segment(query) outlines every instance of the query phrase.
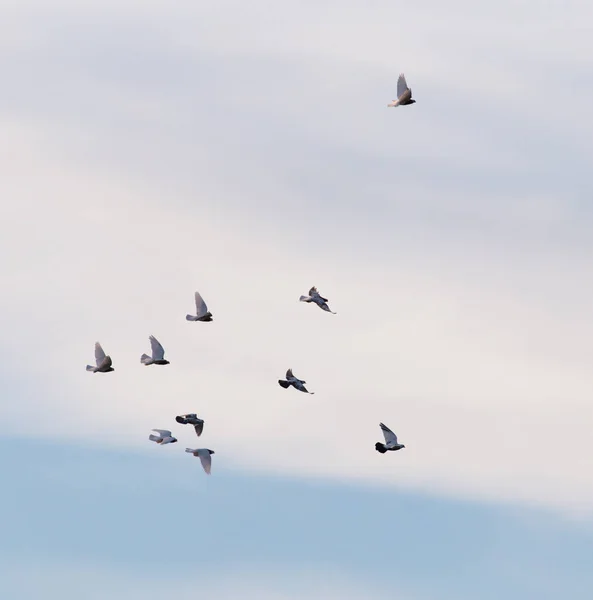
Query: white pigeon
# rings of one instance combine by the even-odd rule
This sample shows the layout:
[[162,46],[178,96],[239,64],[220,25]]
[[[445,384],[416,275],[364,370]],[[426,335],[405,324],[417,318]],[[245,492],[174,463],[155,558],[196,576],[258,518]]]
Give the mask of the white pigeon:
[[213,450],[203,448],[197,449],[186,448],[185,452],[193,454],[193,456],[199,457],[203,468],[205,472],[209,475],[211,474],[211,461],[212,463],[211,455],[215,453]]
[[383,433],[385,441],[385,444],[378,442],[375,445],[376,450],[381,453],[384,453],[388,451],[396,451],[406,447],[404,445],[398,443],[397,437],[394,432],[387,427],[382,423],[380,423],[380,427]]
[[148,439],[162,445],[172,443],[176,443],[178,440],[174,437],[172,435],[171,431],[168,430],[152,429],[152,431],[156,432],[160,435],[154,435],[150,434]]
[[154,364],[159,365],[165,365],[170,364],[169,361],[164,359],[164,349],[155,337],[151,335],[149,338],[151,345],[152,353],[152,357],[150,357],[146,354],[142,354],[140,361],[146,366]]
[[306,382],[295,377],[292,372],[292,369],[288,369],[286,373],[286,380],[277,380],[280,386],[286,389],[291,386],[300,391],[313,395],[315,392],[308,392],[304,385]]
[[302,302],[310,303],[314,303],[318,306],[325,311],[334,314],[338,314],[331,311],[327,303],[329,300],[321,296],[318,292],[316,287],[312,287],[309,291],[309,296],[301,295],[299,299]]
[[191,321],[199,321],[208,322],[212,321],[212,314],[208,311],[207,306],[200,293],[196,291],[195,293],[196,315],[186,315],[186,320]]
[[402,105],[407,105],[412,104],[416,102],[416,100],[412,99],[412,90],[407,85],[405,77],[402,72],[399,76],[397,84],[397,100],[394,100],[386,106],[391,107],[396,107]]
[[104,373],[114,371],[114,369],[112,366],[112,360],[110,356],[106,356],[99,342],[95,342],[95,352],[96,366],[88,365],[86,366],[86,370],[94,373],[99,372]]
[[204,425],[204,420],[198,418],[195,413],[191,413],[183,415],[176,416],[176,421],[181,424],[190,424],[194,426],[196,433],[198,437],[202,434]]

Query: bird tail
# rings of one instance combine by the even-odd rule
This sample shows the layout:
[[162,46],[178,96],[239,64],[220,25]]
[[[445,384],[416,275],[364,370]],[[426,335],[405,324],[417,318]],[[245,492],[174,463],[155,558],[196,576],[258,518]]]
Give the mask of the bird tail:
[[86,371],[93,372],[95,372],[97,368],[91,365],[86,365]]
[[150,434],[148,439],[151,441],[155,441],[155,442],[161,439],[160,437],[152,434]]
[[198,319],[198,317],[194,315],[187,314],[186,316],[186,320],[189,321],[197,321]]
[[310,296],[307,296],[301,295],[299,299],[299,301],[304,302],[311,302],[311,300]]
[[186,448],[185,451],[187,453],[191,453],[193,454],[196,450],[190,448]]
[[384,444],[379,442],[378,441],[375,445],[375,449],[380,453],[382,453],[382,454],[387,452],[387,450]]
[[140,361],[141,363],[145,365],[149,365],[152,364],[152,358],[150,357],[146,354],[142,354]]
[[278,380],[279,385],[284,388],[287,389],[290,385],[290,383],[288,381],[284,380]]

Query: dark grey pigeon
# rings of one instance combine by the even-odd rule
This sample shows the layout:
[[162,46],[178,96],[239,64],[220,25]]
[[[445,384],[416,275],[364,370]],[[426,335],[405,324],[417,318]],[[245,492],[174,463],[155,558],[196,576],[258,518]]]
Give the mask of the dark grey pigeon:
[[312,287],[309,291],[309,293],[307,296],[301,295],[299,299],[302,302],[310,303],[314,303],[318,306],[323,310],[330,313],[335,314],[337,313],[331,311],[327,303],[329,300],[321,296],[318,292],[316,287]]
[[308,392],[304,385],[306,382],[295,377],[292,372],[292,369],[288,369],[286,373],[286,380],[277,380],[280,386],[286,389],[291,386],[298,390],[312,395],[315,392]]
[[198,437],[202,434],[204,426],[204,420],[198,418],[195,413],[191,413],[183,415],[176,416],[176,421],[181,424],[189,424],[194,426],[196,433]]

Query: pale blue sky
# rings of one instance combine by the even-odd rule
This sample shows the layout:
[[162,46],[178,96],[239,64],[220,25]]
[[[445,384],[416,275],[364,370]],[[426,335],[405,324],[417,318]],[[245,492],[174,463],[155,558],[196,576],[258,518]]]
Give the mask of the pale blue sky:
[[[205,594],[211,598],[229,598],[226,586],[238,589],[250,573],[257,578],[253,596],[245,589],[242,596],[257,598],[257,586],[278,598],[367,597],[381,594],[396,598],[483,600],[568,597],[577,600],[590,598],[593,582],[590,561],[593,551],[593,527],[563,520],[545,511],[528,511],[409,493],[402,489],[390,490],[289,478],[259,476],[219,469],[208,479],[191,456],[174,458],[175,447],[150,449],[154,452],[144,454],[88,448],[80,445],[33,442],[7,438],[1,442],[0,469],[8,475],[0,506],[3,516],[3,544],[0,556],[4,592],[26,598],[59,598],[64,589],[68,598],[111,598],[118,600],[152,597],[151,587],[168,590],[181,600]],[[73,582],[52,580],[51,571],[74,574]],[[340,593],[330,597],[323,594],[323,578]],[[87,575],[78,580],[78,568]]]
[[[0,464],[10,490],[2,496],[4,545],[0,552],[3,588],[27,600],[135,599],[166,593],[179,598],[245,598],[359,600],[380,595],[409,600],[592,598],[593,456],[590,451],[593,340],[592,123],[593,70],[592,8],[579,1],[504,0],[480,7],[468,0],[425,0],[400,6],[386,1],[176,0],[106,0],[95,2],[24,0],[4,9],[0,26],[2,201],[0,248],[4,293],[0,302],[0,377],[4,392],[0,418],[11,436],[1,441]],[[211,478],[182,449],[197,443],[191,429],[176,430],[174,415],[195,410],[207,421],[201,444],[216,450]],[[374,451],[381,421],[394,428],[407,449],[381,457]],[[152,333],[164,344],[170,366],[146,369],[138,363]],[[117,370],[105,377],[84,372],[99,339]],[[199,288],[216,318],[209,326],[184,321]],[[387,109],[403,70],[418,102],[411,107]],[[329,298],[335,317],[297,301],[314,284]],[[282,390],[276,383],[290,366],[316,395]],[[146,440],[153,427],[174,429],[180,444],[158,449]]]

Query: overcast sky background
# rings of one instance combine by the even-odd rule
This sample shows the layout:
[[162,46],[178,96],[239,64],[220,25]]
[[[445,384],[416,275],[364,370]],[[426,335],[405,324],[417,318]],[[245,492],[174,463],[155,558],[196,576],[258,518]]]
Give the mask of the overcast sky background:
[[[209,597],[305,598],[361,599],[384,593],[403,599],[592,597],[593,581],[583,558],[593,552],[593,456],[590,450],[593,337],[591,160],[593,156],[591,9],[580,2],[418,2],[401,6],[391,2],[151,1],[87,2],[26,0],[3,5],[0,23],[2,211],[0,246],[3,279],[0,418],[6,429],[0,460],[8,489],[0,503],[11,542],[0,553],[8,590],[25,598],[144,598],[160,590],[184,599],[205,591]],[[151,333],[161,341],[171,364],[164,369],[139,365]],[[115,373],[93,375],[84,371],[98,339],[114,360]],[[394,429],[407,449],[396,454],[376,454],[380,420]],[[387,110],[402,70],[418,103]],[[175,424],[174,415],[192,410],[207,420],[202,438]],[[214,323],[187,323],[198,288],[214,314]],[[276,385],[289,366],[316,393],[311,397]],[[211,478],[183,448],[197,445],[215,449]],[[180,444],[161,448],[146,440],[152,428],[172,428]],[[297,302],[315,284],[337,315]]]

